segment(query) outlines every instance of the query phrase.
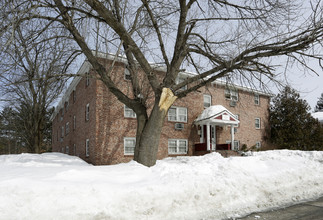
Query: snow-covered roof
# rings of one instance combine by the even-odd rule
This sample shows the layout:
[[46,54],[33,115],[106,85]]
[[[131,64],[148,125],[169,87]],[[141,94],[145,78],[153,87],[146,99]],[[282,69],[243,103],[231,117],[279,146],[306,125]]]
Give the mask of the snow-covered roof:
[[204,124],[207,122],[217,124],[215,123],[222,124],[237,124],[240,122],[239,121],[234,114],[233,114],[227,109],[224,106],[220,105],[214,105],[204,109],[204,110],[197,118],[195,121],[196,124]]
[[312,112],[312,117],[316,118],[316,120],[317,118],[320,123],[323,123],[323,112],[314,112],[313,114]]

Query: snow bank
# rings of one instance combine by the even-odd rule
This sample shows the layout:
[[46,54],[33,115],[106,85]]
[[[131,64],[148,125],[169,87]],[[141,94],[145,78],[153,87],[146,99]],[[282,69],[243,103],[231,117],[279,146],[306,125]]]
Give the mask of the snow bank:
[[186,157],[168,158],[157,162],[156,166],[149,168],[145,167],[135,162],[110,166],[90,166],[78,158],[56,153],[37,155],[29,154],[0,156],[0,219],[170,219],[222,219],[241,216],[254,212],[293,204],[305,200],[313,199],[323,195],[323,152],[308,152],[283,150],[254,153],[247,157],[238,157],[224,158],[218,154],[214,153],[199,157]]

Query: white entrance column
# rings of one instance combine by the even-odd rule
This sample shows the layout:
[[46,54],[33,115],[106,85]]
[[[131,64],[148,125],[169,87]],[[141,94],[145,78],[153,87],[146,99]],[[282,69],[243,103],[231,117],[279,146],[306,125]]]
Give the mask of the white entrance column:
[[206,126],[207,130],[206,128],[207,135],[207,151],[210,151],[210,125],[208,121]]
[[231,126],[231,150],[234,150],[234,127],[232,123]]

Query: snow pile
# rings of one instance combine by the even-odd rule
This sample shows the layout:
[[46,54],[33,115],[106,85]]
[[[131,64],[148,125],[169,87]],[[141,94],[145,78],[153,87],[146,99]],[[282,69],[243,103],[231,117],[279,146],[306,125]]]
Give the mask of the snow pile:
[[270,209],[276,207],[290,205],[305,200],[313,199],[323,195],[323,152],[308,152],[283,150],[254,153],[247,157],[238,157],[224,158],[218,154],[214,153],[199,157],[186,157],[168,158],[157,162],[156,166],[149,168],[145,167],[135,162],[110,166],[90,166],[78,158],[56,153],[37,155],[29,154],[0,156],[0,219],[170,219],[221,219],[242,216],[252,212]]
[[317,118],[319,122],[323,123],[323,112],[314,112],[313,114],[312,112],[312,117]]

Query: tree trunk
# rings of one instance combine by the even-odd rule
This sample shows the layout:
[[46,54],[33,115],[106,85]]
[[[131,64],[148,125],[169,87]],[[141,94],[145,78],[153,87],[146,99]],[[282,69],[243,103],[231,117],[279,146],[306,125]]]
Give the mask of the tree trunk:
[[149,120],[142,120],[142,117],[137,117],[137,123],[138,125],[137,130],[137,134],[134,160],[148,167],[152,166],[156,164],[158,148],[161,132],[166,115],[170,106],[173,104],[177,97],[175,96],[169,88],[164,88],[160,98],[161,99],[155,98],[155,103],[152,111],[148,119]]

